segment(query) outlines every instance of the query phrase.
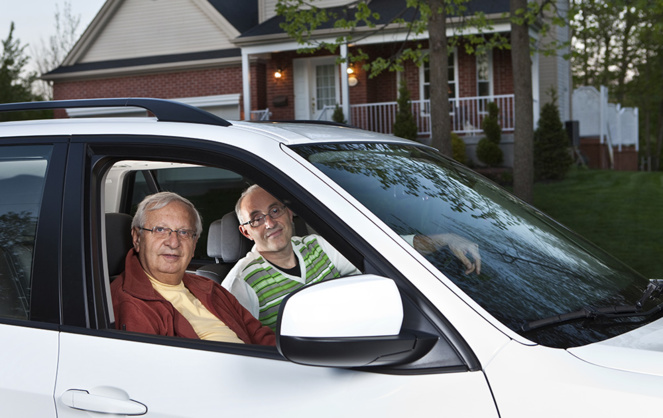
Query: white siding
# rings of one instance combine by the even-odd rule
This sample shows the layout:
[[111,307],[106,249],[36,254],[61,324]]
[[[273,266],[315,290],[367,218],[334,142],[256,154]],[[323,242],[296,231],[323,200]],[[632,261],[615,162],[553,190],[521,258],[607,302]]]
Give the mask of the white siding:
[[259,4],[260,14],[260,24],[264,21],[268,20],[276,15],[275,8],[278,0],[260,0]]
[[79,62],[92,62],[110,60],[223,49],[235,47],[230,41],[227,33],[192,0],[161,1],[125,0],[92,45]]
[[[553,55],[547,56],[541,55],[539,72],[540,80],[541,105],[550,102],[550,89],[554,88],[556,92],[558,101],[557,101],[560,112],[560,117],[563,122],[570,119],[571,115],[571,97],[572,93],[571,80],[570,64],[568,60],[564,58],[564,54],[569,53],[569,47],[558,50]],[[569,28],[552,25],[548,34],[541,42],[543,46],[548,46],[553,40],[560,43],[568,42],[569,36]],[[558,0],[556,5],[559,13],[564,15],[568,10],[568,0]]]

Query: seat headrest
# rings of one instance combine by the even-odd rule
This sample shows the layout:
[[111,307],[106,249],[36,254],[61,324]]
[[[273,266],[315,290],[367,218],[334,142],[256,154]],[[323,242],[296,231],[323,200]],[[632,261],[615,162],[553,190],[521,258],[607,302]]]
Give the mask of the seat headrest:
[[133,246],[131,234],[131,228],[132,218],[129,214],[121,213],[106,213],[105,217],[106,233],[106,248],[109,273],[111,277],[117,276],[123,272],[125,267],[125,259],[128,252]]
[[230,212],[210,224],[207,245],[207,255],[225,263],[233,263],[244,257],[251,248],[252,242],[241,234],[239,230],[239,222],[234,212]]

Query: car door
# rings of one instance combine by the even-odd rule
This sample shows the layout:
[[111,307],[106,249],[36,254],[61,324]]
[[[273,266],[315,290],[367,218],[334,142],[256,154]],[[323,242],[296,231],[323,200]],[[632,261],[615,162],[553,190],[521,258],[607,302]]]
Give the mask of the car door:
[[[300,214],[315,220],[315,227],[330,233],[339,228],[328,209],[320,208],[310,201],[304,204],[295,182],[283,172],[263,160],[205,149],[183,153],[180,140],[160,138],[158,150],[153,144],[135,145],[136,139],[128,140],[123,156],[116,150],[123,138],[116,138],[112,145],[96,144],[88,147],[83,140],[72,148],[71,158],[90,159],[79,174],[87,179],[80,181],[68,176],[73,196],[82,196],[89,190],[85,203],[78,205],[84,213],[66,212],[63,221],[68,230],[83,237],[78,253],[84,254],[77,267],[70,264],[64,275],[69,284],[62,287],[69,315],[61,335],[55,402],[59,417],[84,417],[105,414],[130,415],[146,415],[155,417],[248,416],[268,415],[273,416],[404,416],[413,412],[434,412],[444,416],[498,416],[484,374],[477,364],[458,354],[459,346],[444,335],[434,318],[429,318],[415,291],[405,295],[408,325],[427,327],[425,331],[441,333],[437,351],[443,353],[436,368],[387,368],[361,370],[300,365],[285,360],[274,347],[250,346],[131,333],[112,329],[112,313],[106,288],[109,278],[101,260],[102,246],[101,185],[105,184],[103,173],[115,162],[121,159],[153,158],[229,168],[289,195],[289,201]],[[391,274],[385,266],[377,271],[369,266],[389,264],[384,260],[347,242],[360,239],[336,232],[329,242],[353,249],[348,257],[372,273]]]
[[62,193],[63,165],[67,138],[33,138],[26,140],[4,139],[0,150],[0,270],[0,359],[0,416],[29,416],[56,417],[52,396],[56,378],[58,347],[57,262],[57,238],[59,234],[59,218]]

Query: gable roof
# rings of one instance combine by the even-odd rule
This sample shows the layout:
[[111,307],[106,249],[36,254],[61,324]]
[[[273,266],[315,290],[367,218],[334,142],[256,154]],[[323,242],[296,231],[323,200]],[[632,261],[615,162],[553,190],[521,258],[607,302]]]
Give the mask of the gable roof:
[[258,4],[258,0],[238,0],[234,1],[224,0],[207,0],[221,15],[241,33],[245,32],[253,27],[258,25],[259,21]]
[[164,2],[150,2],[142,0],[107,0],[60,67],[42,76],[45,80],[77,75],[100,75],[112,69],[122,69],[126,71],[149,70],[170,70],[174,68],[205,66],[215,64],[240,63],[241,52],[232,41],[241,34],[239,27],[243,29],[257,23],[257,0],[228,1],[208,0],[183,0]]

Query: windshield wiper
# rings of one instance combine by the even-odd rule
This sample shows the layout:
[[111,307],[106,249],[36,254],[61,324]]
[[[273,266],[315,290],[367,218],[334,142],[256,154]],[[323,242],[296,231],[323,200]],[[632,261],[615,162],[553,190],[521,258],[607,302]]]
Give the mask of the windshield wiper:
[[643,306],[647,299],[652,298],[652,299],[658,296],[663,290],[663,280],[651,279],[640,300],[636,304],[636,308],[642,309]]
[[645,302],[649,299],[658,296],[663,290],[663,280],[651,280],[641,298],[637,301],[635,305],[623,305],[600,308],[586,307],[576,311],[557,315],[525,323],[520,329],[525,332],[544,327],[561,324],[582,319],[609,318],[638,317],[648,317],[663,310],[663,303],[658,305],[647,311],[642,311]]

